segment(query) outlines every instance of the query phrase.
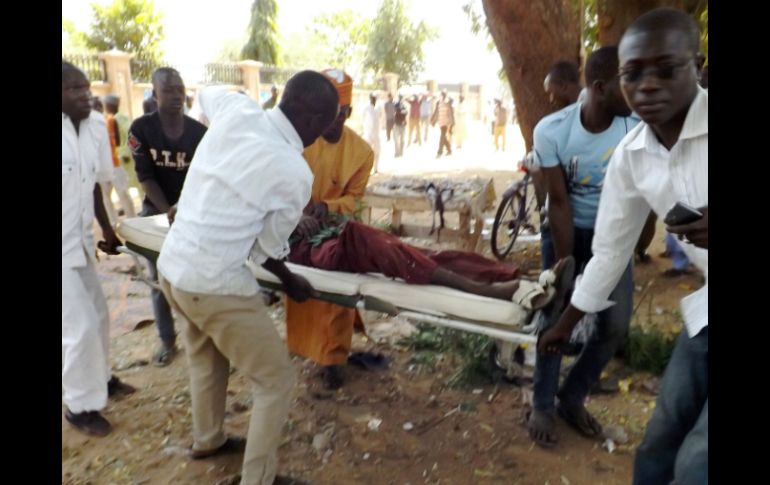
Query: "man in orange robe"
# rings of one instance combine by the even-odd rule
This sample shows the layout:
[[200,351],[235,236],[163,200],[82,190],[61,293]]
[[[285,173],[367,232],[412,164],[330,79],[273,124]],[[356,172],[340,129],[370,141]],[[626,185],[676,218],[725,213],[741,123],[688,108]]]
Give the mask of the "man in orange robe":
[[[354,216],[360,200],[364,193],[374,161],[374,152],[367,142],[344,124],[351,114],[352,78],[340,70],[331,69],[323,72],[338,89],[340,100],[340,113],[337,119],[315,143],[305,149],[304,155],[314,176],[311,200],[298,227],[309,234],[317,232],[320,223],[330,212]],[[343,382],[341,367],[346,361],[351,348],[352,336],[355,325],[363,325],[357,310],[319,301],[310,301],[303,303],[286,300],[287,340],[289,351],[302,356],[325,367],[322,374],[325,387],[332,389],[339,388]]]

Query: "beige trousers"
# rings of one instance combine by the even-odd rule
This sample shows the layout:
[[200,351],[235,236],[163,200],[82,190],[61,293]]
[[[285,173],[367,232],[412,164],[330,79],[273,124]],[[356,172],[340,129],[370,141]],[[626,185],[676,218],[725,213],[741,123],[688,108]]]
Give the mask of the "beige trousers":
[[174,287],[161,274],[159,279],[162,290],[181,322],[182,336],[189,365],[194,445],[194,450],[208,450],[217,448],[225,442],[224,424],[229,367],[233,365],[250,380],[253,386],[253,403],[242,470],[241,485],[272,485],[277,470],[276,455],[282,429],[288,415],[290,396],[295,380],[285,344],[278,334],[260,296],[256,295],[248,297],[198,294],[186,292]]

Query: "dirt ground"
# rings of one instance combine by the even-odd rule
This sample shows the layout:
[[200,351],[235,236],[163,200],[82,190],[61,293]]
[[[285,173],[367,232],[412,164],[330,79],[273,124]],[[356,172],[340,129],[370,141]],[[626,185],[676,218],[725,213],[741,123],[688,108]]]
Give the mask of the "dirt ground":
[[[629,440],[609,453],[599,441],[586,440],[559,421],[560,442],[554,450],[544,450],[533,445],[520,418],[532,391],[503,382],[467,389],[451,389],[445,384],[460,364],[454,355],[443,355],[433,370],[413,363],[413,353],[394,343],[413,328],[409,322],[368,312],[365,316],[369,337],[355,335],[353,349],[380,352],[389,360],[389,369],[368,371],[347,365],[345,386],[334,394],[320,389],[317,366],[298,357],[292,359],[299,382],[293,392],[290,415],[279,451],[280,472],[318,484],[629,484],[634,446],[638,445],[656,400],[650,374],[630,372],[618,360],[611,363],[604,377],[620,378],[620,393],[590,396],[588,407],[604,425],[622,428]],[[104,439],[80,435],[62,418],[62,484],[71,485],[210,484],[240,470],[240,455],[191,462],[183,453],[192,444],[189,394],[185,358],[180,356],[166,369],[147,365],[157,344],[147,288],[126,274],[132,263],[127,256],[103,258],[98,265],[112,316],[112,362],[114,374],[138,388],[138,392],[119,401],[110,401],[104,413],[116,429]],[[397,161],[385,155],[380,169],[392,173],[433,173],[493,176],[498,196],[518,174],[502,168],[521,156],[521,141],[509,135],[509,151],[495,154],[480,127],[477,146],[470,143],[450,159],[436,159],[432,147],[408,148],[406,158]],[[632,325],[651,326],[674,332],[681,328],[678,300],[699,285],[697,277],[666,279],[658,276],[671,262],[658,256],[663,249],[661,224],[650,250],[653,262],[635,269],[636,303]],[[228,433],[244,436],[247,428],[251,404],[250,392],[245,378],[236,371],[230,377],[227,422]],[[527,270],[539,268],[539,246],[535,244],[518,248],[511,258]],[[282,309],[276,305],[270,310],[279,331],[285,335]],[[405,222],[427,221],[427,214],[405,214]],[[429,142],[437,142],[434,132]]]

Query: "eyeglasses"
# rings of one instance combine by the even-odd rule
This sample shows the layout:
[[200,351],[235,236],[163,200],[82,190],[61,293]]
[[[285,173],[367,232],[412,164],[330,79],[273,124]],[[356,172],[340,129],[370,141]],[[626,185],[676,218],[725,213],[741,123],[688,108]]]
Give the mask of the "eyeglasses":
[[[688,59],[688,60],[675,63],[670,63],[652,66],[652,73],[660,80],[668,80],[673,79],[677,70],[688,66],[694,59]],[[618,75],[624,82],[631,83],[640,81],[644,76],[646,69],[641,66],[631,66],[633,67],[622,69],[619,71]]]
[[86,85],[82,86],[72,86],[63,88],[63,90],[69,92],[73,92],[77,94],[80,94],[85,92],[90,93],[91,89],[90,85]]

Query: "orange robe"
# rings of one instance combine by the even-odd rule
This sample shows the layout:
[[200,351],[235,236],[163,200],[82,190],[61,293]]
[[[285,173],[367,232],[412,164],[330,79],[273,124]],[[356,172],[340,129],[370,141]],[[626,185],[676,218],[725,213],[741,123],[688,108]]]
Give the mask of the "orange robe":
[[[353,215],[365,190],[374,160],[374,153],[369,144],[351,129],[345,126],[339,142],[332,144],[319,137],[314,144],[305,149],[304,156],[314,176],[311,203],[325,202],[330,212]],[[363,326],[356,309],[351,309],[320,301],[309,301],[301,304],[287,298],[286,303],[287,340],[289,351],[302,356],[322,365],[340,365],[345,363],[350,351],[353,331],[356,324]]]
[[113,164],[114,167],[119,167],[120,165],[118,154],[118,139],[119,135],[118,132],[119,128],[117,122],[112,114],[105,114],[106,123],[108,128],[109,138],[111,148]]

